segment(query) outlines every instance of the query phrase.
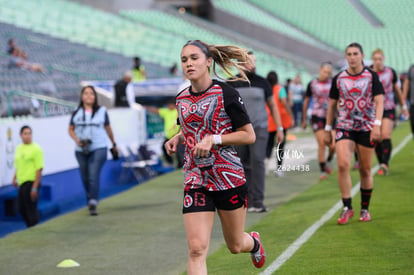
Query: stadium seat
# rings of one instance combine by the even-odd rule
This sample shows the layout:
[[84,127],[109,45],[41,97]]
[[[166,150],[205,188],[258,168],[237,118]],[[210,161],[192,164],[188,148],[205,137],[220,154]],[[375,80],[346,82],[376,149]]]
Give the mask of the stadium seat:
[[[176,34],[181,40],[179,44],[170,44],[170,52],[180,52],[182,46],[186,41],[197,38],[208,43],[221,44],[240,44],[236,42],[203,27],[201,25],[206,23],[195,24],[178,15],[173,15],[169,13],[153,10],[136,11],[126,10],[120,12],[121,15],[135,21],[167,32]],[[300,71],[303,72],[302,78],[306,80],[311,78],[305,69],[297,68],[289,61],[285,59],[271,55],[262,51],[253,49],[255,53],[258,64],[260,64],[257,69],[258,73],[265,76],[270,70],[274,70],[278,71],[280,79],[291,77]],[[201,21],[200,19],[192,18],[192,21]],[[293,74],[286,74],[291,72],[293,67],[295,71]],[[248,48],[246,45],[239,45]]]
[[216,7],[221,9],[229,13],[233,14],[251,22],[265,27],[269,29],[283,34],[291,37],[302,42],[323,48],[327,48],[327,46],[322,43],[318,41],[313,37],[308,34],[293,27],[276,17],[271,15],[270,13],[251,4],[242,0],[215,0],[213,2]]
[[414,7],[412,1],[408,0],[394,1],[381,1],[380,3],[376,0],[361,0],[361,3],[380,21],[385,25],[382,27],[372,26],[349,1],[341,0],[336,1],[326,0],[313,0],[309,1],[293,0],[286,1],[280,0],[247,0],[251,3],[259,7],[268,11],[276,16],[319,39],[339,50],[343,51],[348,44],[355,41],[362,44],[367,58],[369,58],[372,51],[377,48],[382,48],[385,52],[387,64],[393,67],[398,71],[406,71],[414,59],[414,39],[412,32],[414,22],[412,15]]

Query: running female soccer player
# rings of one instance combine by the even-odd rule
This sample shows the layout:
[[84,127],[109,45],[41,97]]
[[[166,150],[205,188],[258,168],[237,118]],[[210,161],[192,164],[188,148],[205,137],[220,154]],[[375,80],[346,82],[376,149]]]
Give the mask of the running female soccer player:
[[396,117],[394,95],[395,93],[402,107],[402,111],[405,116],[408,117],[408,112],[406,103],[404,101],[398,82],[398,77],[394,69],[384,65],[384,54],[381,49],[377,49],[372,52],[372,57],[373,64],[371,68],[377,73],[384,89],[384,108],[381,129],[381,140],[376,145],[375,149],[379,164],[380,164],[380,168],[378,172],[379,175],[388,175],[389,163],[392,148],[391,137],[392,130],[394,126],[394,122]]
[[166,149],[171,155],[175,152],[178,144],[185,142],[184,188],[183,215],[189,250],[189,257],[187,267],[187,274],[207,274],[206,258],[216,209],[220,218],[224,237],[228,248],[232,253],[250,252],[253,263],[258,268],[263,267],[265,260],[265,253],[258,232],[245,233],[244,229],[247,207],[246,203],[247,197],[246,182],[243,167],[233,145],[243,145],[255,143],[255,134],[239,93],[233,88],[224,83],[211,79],[209,71],[212,64],[214,73],[216,64],[223,68],[225,72],[231,74],[228,68],[235,67],[240,73],[242,78],[247,79],[242,67],[248,60],[247,51],[234,46],[222,46],[210,45],[198,40],[191,40],[186,43],[182,49],[181,56],[181,65],[186,78],[190,80],[191,85],[176,96],[176,103],[181,131],[165,144]]
[[373,187],[373,178],[371,174],[371,168],[375,142],[380,139],[380,130],[382,115],[383,115],[384,91],[377,74],[364,66],[363,61],[364,56],[362,46],[356,42],[349,44],[346,48],[346,57],[349,67],[345,70],[337,74],[333,79],[329,97],[330,97],[325,130],[325,140],[329,145],[332,141],[331,131],[333,119],[339,101],[339,114],[337,118],[336,131],[336,150],[338,166],[338,182],[344,207],[338,220],[338,224],[346,224],[354,214],[351,201],[351,192],[352,184],[350,175],[351,159],[355,149],[358,151],[360,180],[361,184],[361,202],[360,221],[365,222],[372,220],[368,211],[369,204]]
[[332,67],[330,63],[322,63],[319,72],[319,77],[309,82],[305,96],[304,104],[302,114],[302,128],[306,130],[307,124],[307,111],[311,96],[313,99],[311,123],[312,127],[315,134],[318,145],[318,158],[321,172],[320,179],[322,180],[326,179],[327,175],[332,171],[331,163],[335,150],[334,142],[328,145],[329,153],[327,159],[325,159],[325,153],[324,130],[326,122],[326,117],[329,101],[329,93],[332,82],[331,78],[332,72]]

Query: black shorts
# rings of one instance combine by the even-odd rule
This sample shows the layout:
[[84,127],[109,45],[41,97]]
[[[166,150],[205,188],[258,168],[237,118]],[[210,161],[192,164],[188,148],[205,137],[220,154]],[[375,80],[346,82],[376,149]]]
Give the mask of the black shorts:
[[366,147],[373,148],[375,147],[375,143],[370,142],[370,135],[371,131],[349,131],[341,129],[336,129],[336,142],[345,139],[353,140],[355,143]]
[[187,213],[200,212],[212,211],[213,213],[216,209],[225,210],[234,210],[243,207],[247,207],[247,189],[246,185],[244,185],[239,187],[221,191],[208,191],[203,188],[196,189],[192,189],[188,191],[184,191],[183,210],[183,214]]
[[392,110],[384,110],[383,114],[383,118],[387,118],[391,120],[395,121],[396,117],[395,113],[396,115],[395,109],[390,109]]
[[313,131],[315,132],[319,130],[324,130],[326,124],[326,120],[327,119],[316,116],[312,116],[311,119],[311,123]]

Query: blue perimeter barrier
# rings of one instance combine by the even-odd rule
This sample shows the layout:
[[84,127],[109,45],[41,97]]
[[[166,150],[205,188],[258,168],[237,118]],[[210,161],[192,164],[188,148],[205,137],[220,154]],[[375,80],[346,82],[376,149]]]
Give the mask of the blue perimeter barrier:
[[[86,197],[80,174],[79,169],[72,169],[65,171],[43,176],[39,193],[39,201],[38,206],[40,217],[40,223],[57,216],[87,206]],[[100,200],[126,190],[143,182],[150,178],[146,178],[139,182],[133,177],[133,172],[121,167],[123,160],[121,157],[118,161],[110,160],[106,161],[100,175]],[[16,187],[9,185],[0,188],[0,238],[12,232],[25,229],[26,227],[23,220],[18,211],[17,198],[18,191]],[[160,174],[172,171],[174,169],[163,169]]]

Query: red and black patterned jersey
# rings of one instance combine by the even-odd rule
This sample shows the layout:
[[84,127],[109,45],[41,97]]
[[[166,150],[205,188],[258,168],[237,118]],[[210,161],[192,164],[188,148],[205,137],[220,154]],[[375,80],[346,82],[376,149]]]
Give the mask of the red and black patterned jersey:
[[179,122],[185,138],[185,163],[184,167],[185,177],[184,184],[186,190],[204,187],[210,191],[225,190],[243,185],[246,181],[242,164],[235,150],[234,146],[214,145],[211,149],[208,157],[198,158],[193,156],[193,149],[196,144],[202,140],[205,136],[217,134],[223,135],[228,134],[249,123],[250,121],[239,93],[233,88],[224,83],[213,80],[212,84],[206,91],[194,94],[191,90],[191,86],[185,89],[177,95],[176,102]]
[[349,74],[346,70],[339,73],[333,78],[329,97],[336,100],[339,100],[339,115],[338,113],[336,128],[351,131],[369,131],[372,129],[375,118],[375,108],[374,97],[377,95],[384,94],[384,90],[377,74],[368,68],[365,67],[362,72],[356,75]]
[[317,79],[313,79],[308,85],[306,93],[306,97],[312,97],[312,116],[316,116],[322,118],[326,118],[329,101],[329,94],[331,87],[332,83],[332,79],[322,82]]
[[394,92],[394,84],[397,83],[398,79],[396,72],[391,68],[389,67],[384,67],[383,71],[377,72],[377,73],[382,84],[384,89],[384,110],[391,110],[395,109]]

